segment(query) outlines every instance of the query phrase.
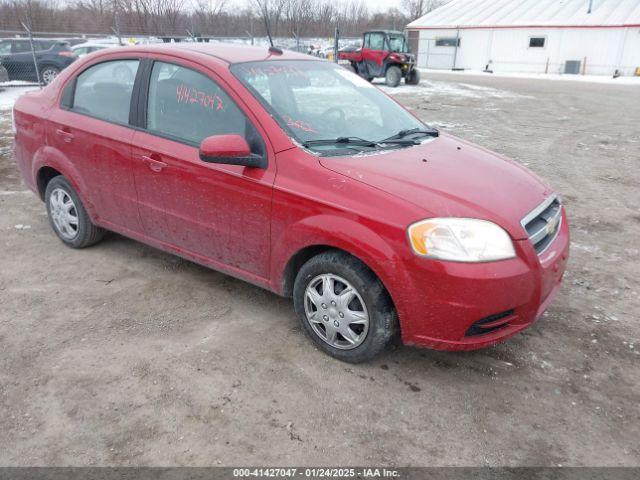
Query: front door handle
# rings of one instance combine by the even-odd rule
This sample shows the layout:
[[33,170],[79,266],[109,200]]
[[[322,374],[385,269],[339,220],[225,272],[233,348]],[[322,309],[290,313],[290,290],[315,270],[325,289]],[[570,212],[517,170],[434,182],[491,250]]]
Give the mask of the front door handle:
[[168,166],[167,163],[161,161],[157,159],[152,156],[142,155],[141,157],[144,163],[148,165],[151,170],[157,173],[161,171]]
[[74,135],[71,133],[65,130],[61,129],[56,129],[56,134],[62,138],[64,142],[69,143],[74,139]]

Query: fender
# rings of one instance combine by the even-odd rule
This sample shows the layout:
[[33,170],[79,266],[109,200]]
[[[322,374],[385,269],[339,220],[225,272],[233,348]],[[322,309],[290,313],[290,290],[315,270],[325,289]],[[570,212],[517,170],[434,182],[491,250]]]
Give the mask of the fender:
[[328,246],[343,250],[359,259],[369,267],[379,278],[393,299],[396,293],[388,286],[394,284],[388,280],[393,276],[396,280],[395,284],[401,284],[405,282],[397,282],[398,278],[406,277],[406,281],[410,281],[403,268],[398,268],[401,263],[398,255],[386,240],[365,225],[341,216],[324,214],[306,218],[296,223],[289,225],[283,233],[277,238],[272,239],[271,272],[272,272],[271,287],[273,291],[279,294],[284,294],[284,278],[287,264],[296,253],[305,248],[313,246]]
[[87,190],[86,186],[75,165],[60,150],[46,145],[39,148],[33,158],[32,167],[32,177],[37,187],[37,176],[39,171],[44,167],[50,167],[60,172],[72,185],[79,197],[92,222],[96,223],[97,217],[94,206],[85,193]]

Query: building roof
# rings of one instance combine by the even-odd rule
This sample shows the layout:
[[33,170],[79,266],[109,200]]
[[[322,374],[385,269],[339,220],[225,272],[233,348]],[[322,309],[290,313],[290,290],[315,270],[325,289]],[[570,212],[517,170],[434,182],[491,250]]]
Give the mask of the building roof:
[[453,0],[409,24],[407,29],[434,28],[467,28],[552,27],[603,27],[640,26],[640,0],[592,0],[592,12],[588,14],[589,0]]

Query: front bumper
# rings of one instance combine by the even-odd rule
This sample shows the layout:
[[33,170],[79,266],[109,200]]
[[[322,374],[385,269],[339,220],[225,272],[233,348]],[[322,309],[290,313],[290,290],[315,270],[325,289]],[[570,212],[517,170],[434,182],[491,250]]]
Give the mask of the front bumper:
[[479,264],[433,261],[418,257],[408,260],[406,273],[410,287],[402,298],[394,299],[400,318],[403,343],[443,350],[470,350],[485,347],[503,340],[526,328],[536,321],[548,307],[558,290],[566,267],[569,251],[569,231],[564,211],[560,232],[551,244],[540,257],[529,240],[514,241],[517,257],[509,260]]

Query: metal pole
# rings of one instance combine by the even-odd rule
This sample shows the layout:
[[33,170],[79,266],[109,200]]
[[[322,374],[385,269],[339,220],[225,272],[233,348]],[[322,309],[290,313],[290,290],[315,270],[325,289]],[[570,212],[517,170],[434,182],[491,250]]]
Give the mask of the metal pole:
[[338,60],[339,40],[339,28],[337,25],[335,28],[334,40],[335,38],[334,45],[334,62],[338,64]]
[[589,0],[588,12],[586,13],[590,14],[592,13],[593,1],[594,0]]
[[36,55],[33,40],[31,29],[26,26],[22,21],[21,24],[27,33],[29,38],[30,46],[32,54],[36,75],[37,81],[40,88],[42,88],[42,84]]
[[121,38],[120,30],[119,25],[119,17],[117,9],[114,14],[114,20],[115,28],[113,27],[111,28],[117,36],[119,45],[122,46],[123,44]]
[[456,32],[456,40],[454,53],[452,70],[455,70],[456,66],[457,55],[459,42],[459,27],[458,25]]

